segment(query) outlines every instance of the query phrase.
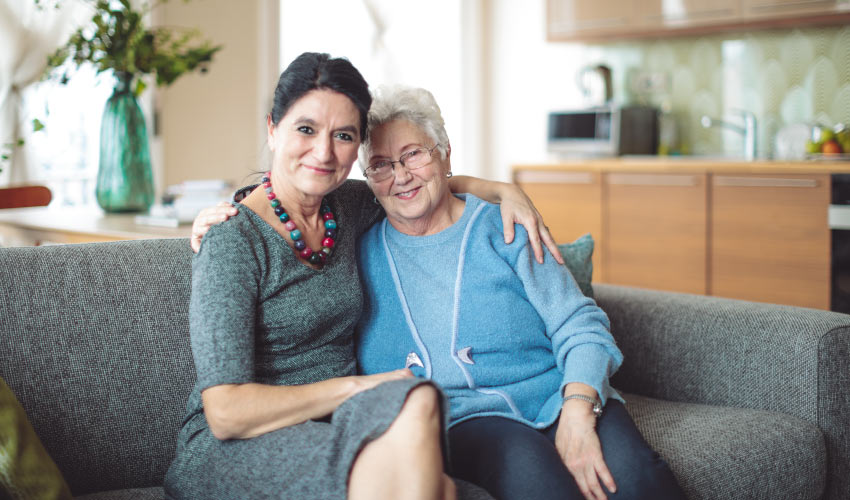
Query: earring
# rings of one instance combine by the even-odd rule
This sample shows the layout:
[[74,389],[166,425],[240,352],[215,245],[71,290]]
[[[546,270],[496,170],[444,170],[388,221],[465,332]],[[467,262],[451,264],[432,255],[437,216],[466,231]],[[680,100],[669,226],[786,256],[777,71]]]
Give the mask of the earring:
[[449,170],[446,174],[446,178],[451,178],[453,175],[454,174],[450,171]]
[[379,205],[379,202],[376,197],[373,197],[373,203],[377,205]]

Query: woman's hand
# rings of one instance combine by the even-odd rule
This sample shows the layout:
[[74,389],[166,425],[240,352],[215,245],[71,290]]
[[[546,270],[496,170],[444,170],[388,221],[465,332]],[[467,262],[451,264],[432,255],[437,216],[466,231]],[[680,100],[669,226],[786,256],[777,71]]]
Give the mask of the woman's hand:
[[239,212],[236,208],[228,202],[221,202],[214,206],[202,209],[193,222],[192,231],[190,242],[191,247],[196,254],[199,251],[202,238],[213,225],[226,221],[230,217],[234,216]]
[[354,383],[354,388],[349,397],[353,396],[358,393],[375,387],[385,382],[413,377],[414,375],[408,368],[393,371],[369,375],[352,376],[351,378]]
[[533,252],[538,263],[543,263],[544,257],[541,239],[557,262],[565,264],[555,241],[544,222],[542,217],[526,194],[516,184],[505,184],[501,197],[501,214],[503,223],[504,237],[506,243],[512,243],[515,234],[514,223],[518,223],[525,227]]
[[525,227],[533,252],[538,263],[543,263],[544,256],[541,241],[545,244],[558,263],[565,264],[556,243],[543,221],[542,217],[526,194],[515,184],[485,180],[467,176],[455,176],[450,179],[450,188],[453,193],[470,193],[488,202],[501,204],[500,209],[503,223],[504,239],[506,244],[512,243],[515,233],[514,224],[518,223]]
[[555,440],[555,445],[565,465],[576,481],[583,495],[589,500],[603,500],[608,499],[600,484],[600,480],[611,493],[616,492],[616,485],[610,472],[603,458],[600,441],[595,430],[596,418],[589,403],[579,400],[570,400],[564,403]]

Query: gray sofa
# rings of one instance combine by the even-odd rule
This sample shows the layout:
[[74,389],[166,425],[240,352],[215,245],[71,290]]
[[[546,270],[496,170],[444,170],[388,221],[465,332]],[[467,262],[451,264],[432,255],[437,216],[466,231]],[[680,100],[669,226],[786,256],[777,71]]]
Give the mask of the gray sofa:
[[[613,382],[626,396],[629,410],[649,442],[665,457],[690,498],[850,499],[850,316],[820,311],[601,285],[595,286],[598,302],[612,319],[612,330],[627,359]],[[0,249],[0,374],[17,395],[37,433],[63,473],[74,494],[89,499],[162,499],[161,481],[174,453],[175,438],[194,376],[187,330],[191,254],[186,240],[153,240],[79,245]]]

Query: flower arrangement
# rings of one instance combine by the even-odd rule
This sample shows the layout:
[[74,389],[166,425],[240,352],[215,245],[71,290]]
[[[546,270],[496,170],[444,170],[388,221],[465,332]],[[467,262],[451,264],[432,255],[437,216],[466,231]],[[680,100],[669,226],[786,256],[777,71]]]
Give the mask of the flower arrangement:
[[[72,61],[76,67],[86,62],[92,63],[99,72],[111,70],[115,73],[132,75],[131,84],[137,97],[147,87],[141,76],[155,74],[157,86],[168,86],[183,74],[198,69],[204,73],[213,56],[222,47],[213,45],[208,41],[199,41],[200,33],[196,30],[157,27],[151,28],[144,26],[143,17],[155,7],[168,1],[142,2],[137,10],[133,6],[131,0],[93,0],[94,14],[90,22],[73,33],[68,42],[48,58],[47,78],[61,70],[60,80],[65,83],[69,77],[69,70],[65,62]],[[43,8],[47,0],[33,0]],[[61,8],[58,0],[53,8]]]
[[[149,27],[145,25],[144,16],[167,0],[78,0],[92,5],[93,14],[90,21],[73,33],[67,43],[48,56],[46,72],[43,79],[55,79],[65,84],[77,68],[86,63],[91,63],[98,73],[111,70],[117,79],[121,80],[132,89],[133,94],[138,97],[146,88],[145,76],[154,75],[156,86],[168,86],[184,74],[197,70],[204,73],[213,57],[222,47],[202,39],[199,30],[168,27]],[[10,159],[13,149],[23,145],[23,139],[17,139],[15,143],[4,144],[0,153],[0,165]],[[63,0],[33,0],[38,8],[63,8]],[[39,131],[45,127],[37,118],[33,123],[33,131]]]

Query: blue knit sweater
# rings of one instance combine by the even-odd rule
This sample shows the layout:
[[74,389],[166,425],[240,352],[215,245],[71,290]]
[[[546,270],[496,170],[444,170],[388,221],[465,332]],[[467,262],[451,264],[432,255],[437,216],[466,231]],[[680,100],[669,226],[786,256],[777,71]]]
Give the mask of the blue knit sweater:
[[368,230],[358,243],[358,263],[364,285],[364,308],[356,330],[358,370],[368,374],[410,367],[416,375],[436,381],[449,397],[451,426],[474,417],[493,415],[514,419],[540,429],[555,422],[561,409],[563,387],[569,382],[581,382],[594,387],[604,403],[609,396],[622,400],[607,382],[623,359],[610,334],[608,318],[593,300],[583,295],[568,270],[547,254],[544,265],[537,264],[528,244],[527,232],[517,225],[515,243],[505,245],[499,208],[470,195],[457,195],[466,202],[462,217],[447,229],[429,236],[408,236],[394,229],[385,219]]

